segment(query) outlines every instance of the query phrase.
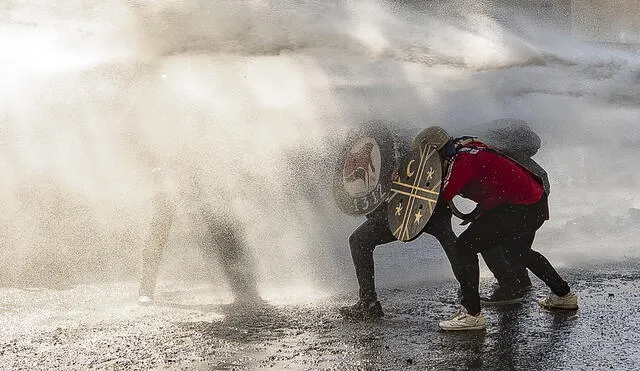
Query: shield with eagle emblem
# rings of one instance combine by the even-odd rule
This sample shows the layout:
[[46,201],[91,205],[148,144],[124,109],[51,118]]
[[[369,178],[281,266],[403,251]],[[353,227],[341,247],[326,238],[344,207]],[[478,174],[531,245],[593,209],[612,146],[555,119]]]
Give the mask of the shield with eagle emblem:
[[411,241],[421,234],[434,211],[442,185],[442,166],[440,157],[435,147],[431,145],[425,145],[420,150],[416,149],[410,152],[399,168],[398,175],[392,182],[391,191],[387,208],[387,218],[390,230],[397,239],[404,242]]
[[335,167],[333,185],[333,192],[335,200],[342,211],[350,215],[365,215],[376,209],[390,194],[392,174],[397,165],[397,159],[394,136],[387,123],[380,121],[369,121],[351,132],[340,152]]

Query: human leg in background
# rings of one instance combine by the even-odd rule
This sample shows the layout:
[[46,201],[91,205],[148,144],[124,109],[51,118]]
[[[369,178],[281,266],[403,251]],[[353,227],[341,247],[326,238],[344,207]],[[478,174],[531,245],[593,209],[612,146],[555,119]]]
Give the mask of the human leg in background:
[[522,301],[525,290],[525,286],[531,286],[526,269],[514,258],[509,259],[509,255],[507,255],[507,250],[502,248],[500,245],[481,252],[483,260],[496,279],[497,284],[495,289],[490,296],[480,298],[483,304],[497,305],[518,303]]
[[[149,231],[144,243],[142,255],[142,276],[140,281],[139,294],[139,302],[143,304],[150,303],[154,297],[159,268],[164,250],[168,240],[175,212],[175,207],[168,193],[161,182],[161,180],[156,180],[152,202],[152,210],[151,221]],[[154,174],[155,178],[161,176]]]
[[216,249],[219,255],[219,261],[227,279],[232,292],[237,303],[257,303],[262,301],[258,291],[256,277],[256,268],[254,262],[247,245],[244,240],[242,231],[236,221],[223,217],[210,216],[205,220],[208,220],[208,227],[211,238],[211,244],[210,248]]
[[[490,249],[482,252],[483,259],[489,268],[503,288],[489,299],[485,299],[497,304],[504,304],[522,301],[522,294],[513,286],[518,277],[500,249]],[[452,211],[448,204],[443,202],[437,205],[425,229],[425,233],[433,235],[440,243],[451,265],[454,275],[459,282],[461,278],[459,263],[455,251],[456,236],[451,225]]]
[[538,227],[534,229],[531,227],[536,225],[538,220],[541,226],[548,212],[548,205],[547,196],[544,194],[540,201],[526,208],[527,223],[531,225],[522,232],[506,240],[504,244],[505,251],[516,260],[544,282],[551,290],[554,293],[545,298],[538,301],[541,306],[551,309],[578,309],[578,298],[576,294],[572,293],[568,284],[558,273],[548,260],[548,259],[538,252],[532,249],[532,246]]

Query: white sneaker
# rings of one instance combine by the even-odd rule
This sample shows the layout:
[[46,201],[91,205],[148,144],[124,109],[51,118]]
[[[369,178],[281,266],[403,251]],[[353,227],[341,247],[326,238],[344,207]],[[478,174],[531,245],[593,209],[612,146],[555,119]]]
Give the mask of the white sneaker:
[[138,299],[138,303],[144,305],[150,304],[153,302],[153,298],[149,296],[144,295],[140,295]]
[[562,297],[553,294],[553,293],[546,297],[547,298],[538,299],[538,302],[541,307],[548,309],[561,309],[574,310],[578,309],[578,295],[572,292]]
[[454,331],[477,330],[482,330],[486,328],[486,321],[484,317],[481,312],[475,316],[470,315],[463,310],[459,310],[448,320],[442,321],[438,324],[440,328],[445,331]]

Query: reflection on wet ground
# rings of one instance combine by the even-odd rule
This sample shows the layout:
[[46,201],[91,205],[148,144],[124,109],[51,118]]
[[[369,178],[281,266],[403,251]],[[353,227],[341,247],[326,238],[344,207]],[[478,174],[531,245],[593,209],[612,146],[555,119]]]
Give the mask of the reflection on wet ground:
[[[640,322],[637,311],[640,270],[632,264],[618,264],[610,266],[567,270],[563,272],[581,296],[581,309],[577,311],[550,312],[539,308],[533,299],[548,292],[537,279],[525,304],[484,308],[489,325],[486,331],[455,333],[439,332],[437,321],[450,315],[455,310],[456,286],[452,281],[426,283],[416,286],[381,290],[380,295],[386,315],[382,320],[371,322],[349,322],[338,317],[337,308],[350,302],[353,298],[335,297],[320,305],[273,305],[267,302],[249,305],[221,304],[192,305],[184,300],[159,302],[147,308],[131,307],[125,316],[86,323],[80,317],[72,321],[57,319],[66,308],[61,306],[52,309],[50,314],[54,329],[44,329],[4,336],[0,344],[0,363],[7,368],[132,369],[166,368],[175,369],[360,369],[364,370],[431,369],[544,370],[555,369],[637,369],[640,365],[639,347],[636,342],[640,334]],[[28,321],[43,308],[12,308],[6,304],[3,319],[20,314]]]

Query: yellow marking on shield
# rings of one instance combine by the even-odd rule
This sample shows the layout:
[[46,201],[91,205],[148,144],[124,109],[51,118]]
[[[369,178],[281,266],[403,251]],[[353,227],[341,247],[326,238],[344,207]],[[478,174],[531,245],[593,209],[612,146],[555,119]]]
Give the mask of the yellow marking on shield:
[[395,193],[406,195],[410,197],[411,198],[415,198],[435,203],[438,201],[436,200],[430,199],[426,197],[420,196],[419,195],[406,192],[398,190],[394,190]]
[[408,164],[406,170],[407,175],[409,178],[413,176],[415,172],[412,172],[411,170],[411,166],[415,160],[411,160]]
[[[432,190],[431,190],[424,188],[396,181],[395,181],[391,183],[399,185],[412,189],[413,189],[417,191],[421,191],[427,193],[438,195],[439,193]],[[393,192],[398,192],[398,191],[394,189]],[[438,185],[441,183],[439,182],[437,185]]]

